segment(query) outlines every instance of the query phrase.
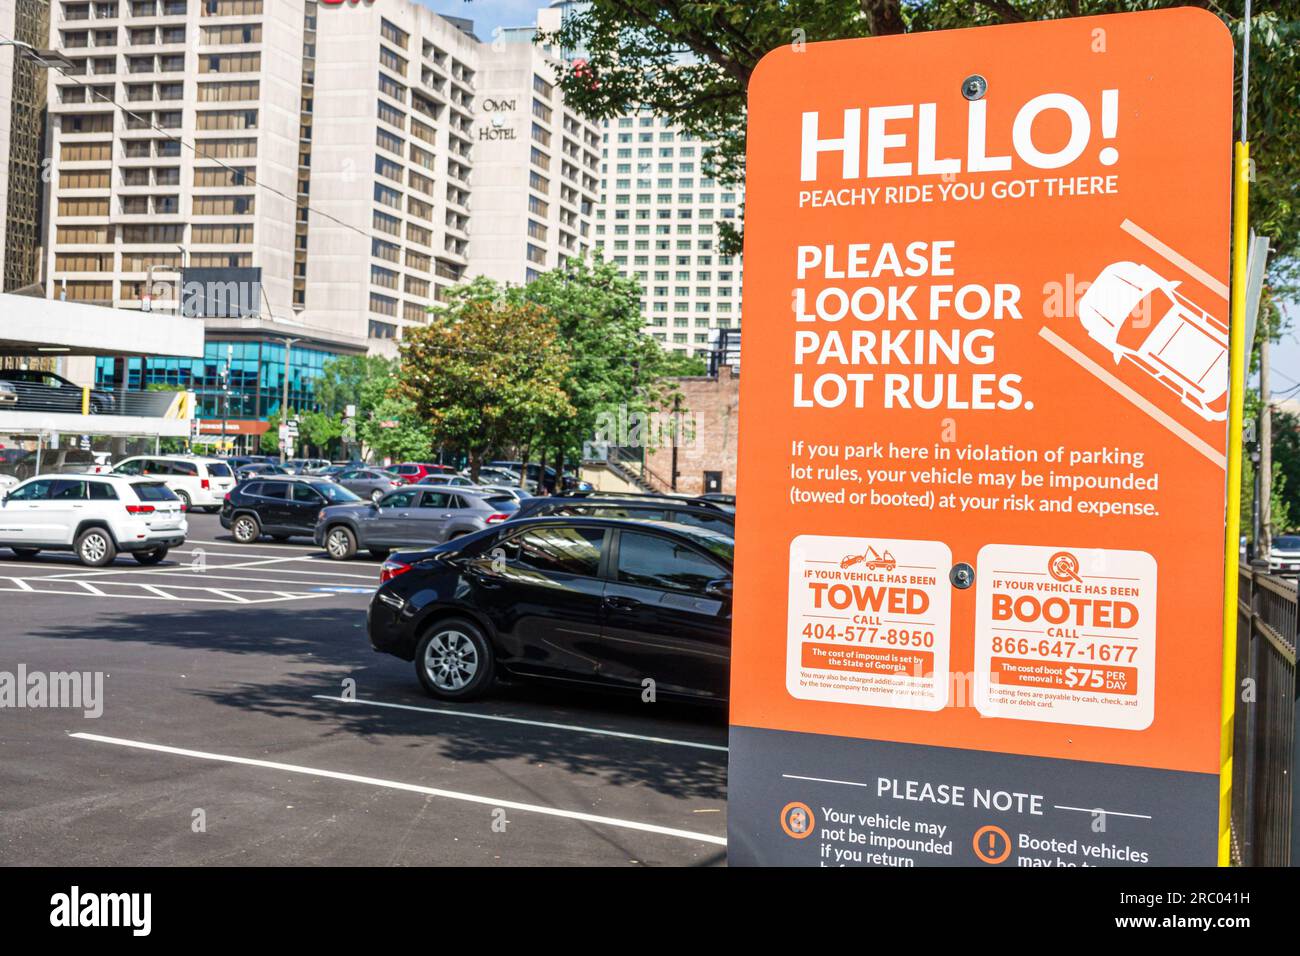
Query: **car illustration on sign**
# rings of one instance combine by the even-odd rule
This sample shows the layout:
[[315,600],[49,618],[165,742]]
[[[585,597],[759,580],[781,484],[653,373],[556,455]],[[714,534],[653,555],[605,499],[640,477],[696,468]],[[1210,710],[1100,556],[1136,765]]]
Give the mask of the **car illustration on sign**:
[[1090,336],[1110,351],[1117,364],[1126,358],[1180,396],[1181,401],[1207,421],[1226,421],[1228,378],[1228,327],[1179,292],[1179,282],[1166,279],[1145,265],[1121,260],[1106,266],[1079,299],[1077,316]]

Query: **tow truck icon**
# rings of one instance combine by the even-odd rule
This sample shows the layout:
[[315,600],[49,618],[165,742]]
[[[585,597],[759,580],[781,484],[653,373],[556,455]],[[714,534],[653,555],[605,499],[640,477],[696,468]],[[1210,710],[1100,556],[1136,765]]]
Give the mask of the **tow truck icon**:
[[882,554],[876,551],[873,546],[869,546],[864,553],[846,555],[841,561],[840,565],[841,569],[846,569],[856,564],[862,563],[866,569],[874,570],[893,571],[897,567],[896,560],[890,551],[886,549]]

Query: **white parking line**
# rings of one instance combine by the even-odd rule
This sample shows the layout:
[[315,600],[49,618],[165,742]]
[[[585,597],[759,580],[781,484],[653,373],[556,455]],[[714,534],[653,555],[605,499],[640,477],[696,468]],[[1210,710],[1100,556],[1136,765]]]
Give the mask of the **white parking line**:
[[726,838],[698,832],[576,811],[412,784],[379,778],[266,760],[201,751],[87,733],[78,732],[69,734],[72,738],[122,747],[232,764],[265,768],[285,772],[362,784],[374,787],[410,792],[492,807],[496,807],[651,833],[721,846],[726,846]]
[[[83,581],[59,579],[56,583],[79,586],[74,589],[62,589],[32,586],[37,583],[52,580],[47,577],[25,579],[0,575],[0,592],[21,592],[44,595],[157,600],[186,601],[245,605],[274,603],[281,601],[295,601],[328,596],[329,592],[297,593],[275,590],[249,589],[224,589],[176,585],[155,586],[142,583],[122,581],[100,581],[98,586]],[[139,589],[140,593],[104,591],[102,587]],[[271,595],[271,597],[248,597],[244,595]],[[180,595],[172,592],[188,592]],[[204,594],[216,596],[204,598]]]
[[392,703],[372,700],[351,699],[327,695],[313,695],[314,699],[350,704],[362,704],[372,706],[448,716],[494,721],[598,735],[722,752],[727,752],[727,746],[616,731],[504,716]]

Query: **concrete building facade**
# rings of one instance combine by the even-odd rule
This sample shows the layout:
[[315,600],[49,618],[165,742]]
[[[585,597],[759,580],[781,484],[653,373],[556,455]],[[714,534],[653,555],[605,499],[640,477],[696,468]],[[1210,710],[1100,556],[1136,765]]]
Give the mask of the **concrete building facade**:
[[717,330],[740,327],[742,274],[741,258],[719,253],[721,224],[739,219],[744,194],[737,188],[723,185],[710,176],[703,157],[708,146],[665,118],[643,112],[606,121],[602,135],[601,199],[595,237],[606,258],[617,264],[622,274],[638,279],[643,291],[642,311],[646,319],[645,331],[669,350],[705,357],[713,350]]
[[[0,286],[4,291],[30,290],[39,283],[41,273],[43,200],[44,196],[43,170],[46,87],[43,69],[30,58],[21,54],[12,44],[0,46],[0,154],[6,157],[7,169],[0,195],[0,258],[3,271]],[[38,49],[46,47],[49,28],[49,0],[0,0],[0,37]]]

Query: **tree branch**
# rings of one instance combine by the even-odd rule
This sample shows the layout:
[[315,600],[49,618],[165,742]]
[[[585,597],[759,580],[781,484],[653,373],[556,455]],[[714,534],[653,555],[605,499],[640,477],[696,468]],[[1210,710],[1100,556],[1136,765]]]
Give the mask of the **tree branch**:
[[867,19],[871,35],[876,36],[899,34],[906,32],[906,25],[902,17],[900,0],[860,0],[860,6]]

